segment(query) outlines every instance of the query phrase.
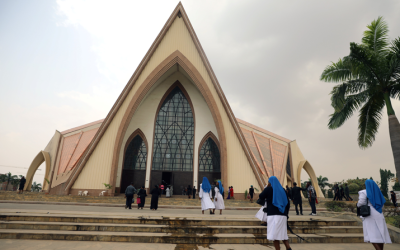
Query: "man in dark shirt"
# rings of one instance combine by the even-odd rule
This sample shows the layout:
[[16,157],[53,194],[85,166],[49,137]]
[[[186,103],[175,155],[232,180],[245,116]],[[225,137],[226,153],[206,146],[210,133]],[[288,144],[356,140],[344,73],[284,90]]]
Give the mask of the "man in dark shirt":
[[344,189],[342,184],[340,187],[340,199],[342,202],[344,195]]
[[299,215],[299,214],[298,205],[300,209],[300,214],[303,215],[302,210],[302,202],[301,191],[304,191],[305,189],[298,187],[296,182],[294,182],[293,185],[294,186],[291,191],[292,195],[293,204],[295,205],[296,214]]
[[131,209],[131,205],[133,200],[133,197],[136,192],[136,190],[133,185],[133,183],[132,183],[126,188],[125,192],[126,204],[125,209],[127,209],[127,208]]
[[18,194],[19,194],[23,193],[24,185],[25,187],[26,180],[24,176],[22,176],[20,180]]
[[397,206],[397,198],[395,193],[393,192],[395,191],[390,191],[391,195],[391,199],[393,204],[396,209]]
[[332,189],[334,194],[334,200],[333,198],[334,201],[339,200],[338,195],[338,188],[337,184],[335,184]]
[[349,200],[353,201],[353,200],[350,196],[349,192],[349,188],[347,184],[346,182],[344,192],[346,200],[349,201]]
[[253,185],[252,184],[249,190],[250,200],[251,203],[253,203],[253,199],[254,191]]

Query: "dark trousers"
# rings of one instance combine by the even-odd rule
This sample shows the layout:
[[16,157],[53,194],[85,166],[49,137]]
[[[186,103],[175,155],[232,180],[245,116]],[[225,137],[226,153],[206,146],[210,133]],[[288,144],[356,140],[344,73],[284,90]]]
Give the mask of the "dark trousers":
[[126,205],[130,210],[131,208],[131,206],[133,198],[133,194],[131,195],[126,195]]
[[195,199],[196,192],[193,192],[193,199]]
[[302,205],[302,201],[298,202],[300,203],[294,203],[297,216],[299,214],[298,207],[299,205],[300,210],[300,214],[303,214]]
[[309,202],[310,204],[311,210],[312,208],[312,213],[316,214],[316,211],[315,198],[311,198]]
[[339,196],[336,192],[333,200],[336,201],[340,200],[339,199]]
[[348,202],[349,200],[353,201],[353,199],[349,196],[351,195],[345,194],[345,198]]
[[393,201],[392,202],[395,208],[396,206],[397,208],[397,202]]

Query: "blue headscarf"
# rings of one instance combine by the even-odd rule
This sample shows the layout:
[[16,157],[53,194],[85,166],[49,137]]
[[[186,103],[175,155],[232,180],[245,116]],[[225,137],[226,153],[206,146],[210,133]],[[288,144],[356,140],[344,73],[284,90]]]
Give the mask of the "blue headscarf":
[[218,181],[219,187],[219,191],[222,196],[224,192],[224,189],[222,185],[221,181]]
[[272,204],[277,207],[280,212],[283,213],[285,212],[285,209],[288,203],[286,193],[279,181],[275,176],[271,176],[268,181],[271,185],[273,189],[273,197]]
[[382,208],[384,204],[386,201],[381,191],[378,186],[373,180],[369,179],[365,181],[365,183],[367,195],[368,198],[373,207],[380,213],[382,213]]
[[211,189],[211,186],[207,178],[208,177],[203,177],[202,186],[203,191],[209,193]]

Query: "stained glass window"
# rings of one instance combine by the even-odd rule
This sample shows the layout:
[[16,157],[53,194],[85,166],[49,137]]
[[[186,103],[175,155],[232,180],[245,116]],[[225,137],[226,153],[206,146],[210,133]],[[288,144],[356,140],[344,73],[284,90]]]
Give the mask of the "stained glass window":
[[209,138],[203,143],[199,156],[199,171],[210,172],[220,172],[220,153],[218,148],[215,142],[210,138]]
[[146,146],[142,138],[138,135],[133,139],[128,146],[125,154],[124,169],[133,170],[146,170],[146,165],[147,151]]
[[163,103],[156,118],[152,169],[155,170],[180,171],[193,171],[193,150],[194,124],[193,113],[189,103],[182,91],[177,86],[167,97]]

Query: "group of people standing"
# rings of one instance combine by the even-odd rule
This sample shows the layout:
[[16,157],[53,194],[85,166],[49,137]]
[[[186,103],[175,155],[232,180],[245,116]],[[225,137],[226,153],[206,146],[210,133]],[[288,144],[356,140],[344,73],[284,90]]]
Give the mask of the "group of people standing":
[[302,200],[301,192],[306,190],[306,198],[307,198],[311,208],[311,212],[309,215],[313,216],[317,215],[316,210],[317,197],[316,192],[314,188],[311,183],[312,182],[307,182],[306,186],[305,188],[299,187],[298,187],[296,181],[295,183],[294,181],[292,189],[286,185],[286,187],[285,191],[289,199],[289,201],[292,200],[294,205],[295,205],[296,215],[303,215]]
[[[210,210],[210,214],[215,214],[215,209],[220,210],[220,215],[222,215],[222,210],[225,209],[224,200],[223,193],[224,195],[224,189],[222,185],[221,181],[219,181],[215,182],[215,186],[213,191],[212,188],[209,181],[208,181],[207,177],[203,177],[202,183],[200,184],[199,193],[199,198],[201,201],[201,205],[202,213],[203,215],[205,210]],[[214,201],[211,200],[214,199]]]
[[350,197],[349,188],[347,184],[346,182],[345,187],[342,186],[344,185],[340,185],[340,188],[338,184],[335,184],[332,189],[334,193],[334,201],[342,201],[344,197],[346,201],[352,201],[354,200]]

